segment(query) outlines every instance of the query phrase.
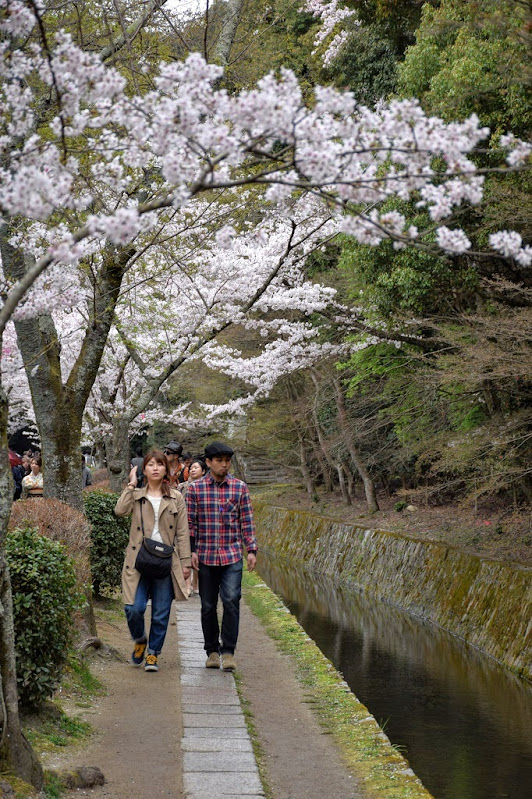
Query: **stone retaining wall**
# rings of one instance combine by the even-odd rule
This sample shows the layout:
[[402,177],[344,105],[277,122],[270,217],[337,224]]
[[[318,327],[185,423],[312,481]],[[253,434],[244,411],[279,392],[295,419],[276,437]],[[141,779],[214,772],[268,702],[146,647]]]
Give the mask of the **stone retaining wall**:
[[308,512],[290,510],[273,507],[254,501],[259,547],[287,563],[296,562],[309,571],[332,575],[360,591],[375,597],[438,625],[485,652],[513,671],[532,681],[532,569],[506,563],[481,559],[440,543],[420,540],[409,536],[367,529]]

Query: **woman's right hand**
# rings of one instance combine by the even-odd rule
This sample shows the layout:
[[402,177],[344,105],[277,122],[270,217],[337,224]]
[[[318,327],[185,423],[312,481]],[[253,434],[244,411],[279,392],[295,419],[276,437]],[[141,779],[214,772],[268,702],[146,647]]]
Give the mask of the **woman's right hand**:
[[137,485],[137,467],[133,466],[129,474],[129,484],[132,485],[136,487]]

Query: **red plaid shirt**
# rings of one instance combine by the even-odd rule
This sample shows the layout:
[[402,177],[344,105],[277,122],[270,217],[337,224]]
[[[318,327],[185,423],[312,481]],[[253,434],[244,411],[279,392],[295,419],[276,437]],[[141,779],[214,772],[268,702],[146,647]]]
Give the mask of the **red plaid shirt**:
[[186,496],[191,543],[201,563],[211,566],[225,566],[239,561],[243,556],[243,541],[248,552],[257,552],[257,545],[250,496],[246,483],[229,475],[221,482],[216,482],[210,472],[202,478],[189,484]]

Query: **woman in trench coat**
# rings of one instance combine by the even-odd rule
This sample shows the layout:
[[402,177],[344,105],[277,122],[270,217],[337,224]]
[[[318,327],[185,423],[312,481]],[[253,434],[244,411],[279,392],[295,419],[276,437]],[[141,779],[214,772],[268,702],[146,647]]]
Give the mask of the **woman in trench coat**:
[[[142,468],[145,479],[145,487],[137,489],[137,472],[135,467],[130,472],[128,485],[123,491],[115,508],[115,514],[119,516],[132,515],[130,534],[122,572],[122,592],[128,626],[135,644],[131,660],[134,665],[141,665],[146,655],[145,671],[158,671],[158,654],[162,649],[168,626],[172,600],[183,601],[187,599],[186,581],[190,574],[190,542],[185,503],[179,491],[170,488],[166,479],[169,469],[166,457],[161,451],[153,450],[144,457]],[[149,578],[139,573],[135,567],[136,558],[143,541],[143,529],[145,536],[173,547],[170,575],[159,579]],[[149,636],[146,637],[144,618],[147,602],[151,599],[151,620]]]

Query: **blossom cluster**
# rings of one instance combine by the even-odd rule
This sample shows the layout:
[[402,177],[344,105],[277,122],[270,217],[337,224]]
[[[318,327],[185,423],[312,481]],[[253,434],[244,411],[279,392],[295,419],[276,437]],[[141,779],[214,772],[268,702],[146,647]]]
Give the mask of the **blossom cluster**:
[[523,244],[522,236],[514,231],[502,231],[490,235],[489,239],[492,248],[506,258],[513,258],[520,266],[527,267],[532,264],[532,246]]
[[[151,89],[143,95],[130,96],[118,71],[103,65],[96,55],[83,52],[65,33],[58,33],[51,56],[34,45],[21,51],[4,41],[0,98],[6,121],[0,143],[6,156],[0,171],[0,209],[4,216],[46,220],[59,210],[72,211],[71,226],[85,222],[83,237],[97,236],[123,246],[154,226],[161,209],[185,206],[198,193],[237,182],[266,184],[266,201],[286,204],[291,192],[304,190],[335,205],[338,229],[350,228],[343,220],[351,206],[376,206],[394,196],[426,206],[434,222],[444,220],[463,202],[478,203],[482,196],[482,180],[470,155],[488,133],[475,116],[452,124],[425,115],[416,100],[394,101],[373,110],[356,104],[352,94],[318,86],[314,107],[306,108],[296,77],[288,70],[264,77],[255,88],[231,96],[216,86],[221,70],[194,53],[181,63],[162,64]],[[41,86],[57,93],[58,114],[37,134],[34,123]],[[47,255],[50,260],[76,261],[79,238],[71,232],[60,242],[55,238]],[[360,230],[362,241],[381,241],[382,234],[395,236],[381,224],[373,237],[367,234],[375,220],[358,210],[364,224],[351,224],[353,236]],[[261,159],[282,141],[284,148],[275,167],[260,169]],[[132,180],[147,173],[156,176],[147,190],[135,196],[131,191]],[[507,137],[513,160],[523,158],[527,147]],[[97,196],[101,211],[82,220],[80,214]],[[334,18],[344,13],[335,3],[326,5]],[[230,225],[218,235],[221,243],[230,241]],[[439,237],[447,242],[445,229]]]
[[[304,9],[320,20],[322,24],[314,39],[315,53],[319,47],[327,38],[338,24],[347,18],[354,17],[355,13],[353,9],[339,6],[339,0],[305,0],[303,5]],[[337,54],[347,37],[347,33],[344,31],[336,35],[326,51],[324,58],[324,65],[329,64]]]
[[[306,102],[296,76],[289,69],[265,76],[254,88],[230,95],[218,85],[223,71],[195,52],[182,62],[162,63],[147,90],[134,94],[118,70],[103,64],[97,54],[84,52],[64,31],[50,37],[47,48],[29,37],[39,5],[16,0],[0,0],[0,27],[7,35],[0,43],[0,215],[11,246],[19,249],[35,266],[35,286],[28,291],[6,273],[6,298],[22,291],[17,308],[0,312],[0,331],[11,318],[75,309],[63,328],[73,342],[72,320],[82,327],[83,309],[90,300],[86,275],[96,279],[104,251],[133,244],[137,255],[124,283],[116,327],[110,336],[101,385],[94,393],[95,419],[107,414],[113,397],[115,413],[121,413],[133,395],[140,414],[148,412],[171,374],[183,362],[201,358],[208,365],[245,380],[254,396],[269,390],[279,375],[312,362],[318,354],[335,350],[319,340],[309,317],[323,312],[334,299],[334,291],[306,280],[303,267],[307,254],[322,240],[341,232],[374,247],[389,237],[398,248],[422,242],[424,232],[408,225],[403,215],[381,209],[392,198],[414,202],[429,213],[440,250],[449,255],[465,254],[472,246],[465,232],[448,221],[462,204],[482,201],[483,181],[472,155],[489,133],[476,116],[452,124],[426,115],[417,100],[392,101],[372,109],[357,104],[352,93],[317,86],[313,102]],[[215,344],[216,333],[236,324],[264,341],[254,358]],[[532,253],[515,231],[501,231],[489,237],[494,252],[528,267]],[[308,0],[307,9],[321,17],[326,37],[349,13],[334,1]],[[509,134],[501,139],[511,167],[517,167],[530,157],[531,147]],[[122,375],[128,389],[117,393],[113,380]],[[255,201],[245,201],[244,186],[253,187]]]

